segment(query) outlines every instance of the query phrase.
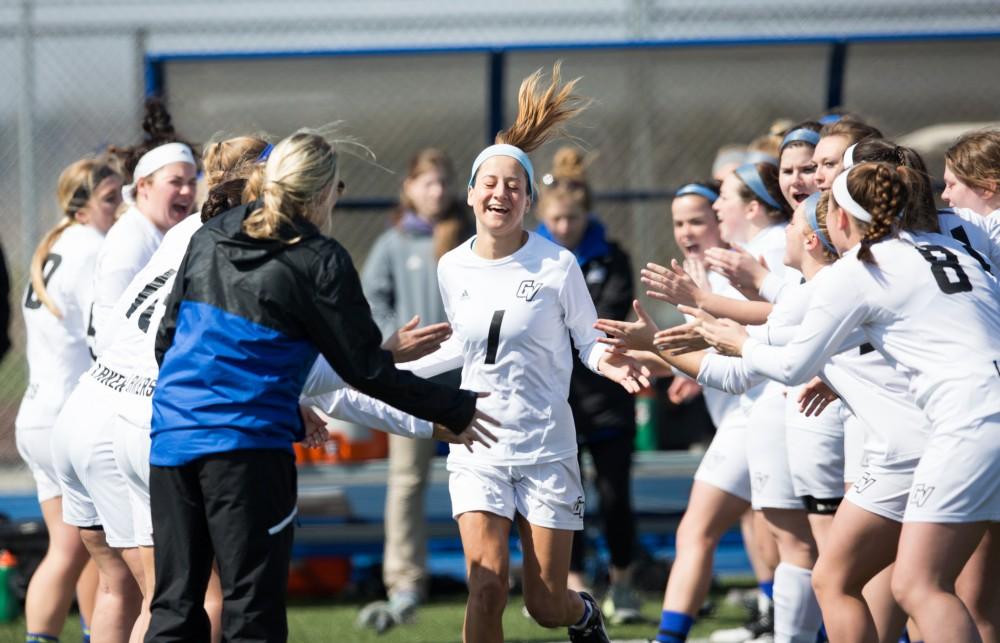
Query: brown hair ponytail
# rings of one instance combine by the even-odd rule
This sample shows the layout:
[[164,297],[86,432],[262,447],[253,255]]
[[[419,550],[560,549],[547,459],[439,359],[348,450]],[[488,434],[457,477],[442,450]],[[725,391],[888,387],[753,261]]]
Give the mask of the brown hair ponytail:
[[495,143],[514,145],[529,154],[562,131],[561,125],[583,111],[591,101],[572,93],[580,78],[561,84],[561,62],[556,62],[553,67],[550,84],[542,90],[542,69],[537,70],[522,81],[518,93],[518,111],[515,123],[495,136]]
[[853,199],[872,216],[871,223],[860,222],[863,236],[857,258],[866,263],[875,264],[875,260],[870,248],[873,244],[895,234],[898,227],[900,213],[906,205],[910,197],[907,184],[900,172],[889,164],[868,162],[852,168],[847,177],[847,188]]

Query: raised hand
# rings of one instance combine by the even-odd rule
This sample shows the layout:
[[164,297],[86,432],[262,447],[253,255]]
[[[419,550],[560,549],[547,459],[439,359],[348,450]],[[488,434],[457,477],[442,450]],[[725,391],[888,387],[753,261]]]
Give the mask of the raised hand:
[[431,438],[451,444],[458,444],[466,447],[471,452],[473,443],[478,443],[482,445],[486,448],[491,448],[492,444],[497,442],[497,438],[483,426],[471,426],[460,434],[456,434],[442,425],[434,424]]
[[683,270],[687,273],[698,288],[705,291],[711,291],[705,264],[701,259],[690,258],[686,258],[683,262],[682,266]]
[[695,330],[706,342],[717,350],[720,354],[740,357],[743,345],[748,336],[743,326],[734,321],[727,319],[717,319],[702,311],[684,306],[679,307],[683,313],[697,317]]
[[807,416],[819,416],[827,406],[840,396],[828,386],[819,377],[814,377],[811,381],[802,387],[798,400],[800,412]]
[[742,247],[734,246],[730,249],[718,248],[710,248],[705,251],[705,261],[710,269],[726,277],[737,288],[744,291],[757,292],[769,272],[763,260],[759,261]]
[[437,350],[443,342],[449,338],[452,332],[450,323],[444,322],[417,328],[421,317],[417,315],[410,320],[384,341],[382,348],[392,353],[395,362],[400,363],[416,360]]
[[628,392],[634,394],[649,386],[651,373],[649,369],[630,356],[613,351],[608,351],[601,358],[598,364],[598,371],[607,378],[618,383]]
[[652,298],[676,305],[698,306],[698,298],[705,293],[685,271],[676,260],[672,260],[670,268],[653,263],[647,263],[647,267],[641,270],[641,280],[649,289],[645,293]]
[[654,336],[653,343],[656,350],[674,356],[702,350],[709,348],[708,344],[696,330],[697,322],[691,322],[659,331]]
[[[452,438],[445,441],[464,445],[471,453],[473,449],[473,443],[479,442],[488,448],[492,447],[490,442],[495,443],[499,440],[490,430],[490,426],[499,426],[501,422],[477,408],[469,424],[461,433],[457,434],[452,433]],[[479,398],[489,397],[489,392],[477,392]]]
[[600,319],[594,324],[594,328],[605,332],[608,337],[598,339],[599,342],[618,348],[626,350],[653,350],[653,336],[658,330],[656,324],[638,300],[633,300],[633,307],[637,316],[636,321],[632,322],[604,319]]

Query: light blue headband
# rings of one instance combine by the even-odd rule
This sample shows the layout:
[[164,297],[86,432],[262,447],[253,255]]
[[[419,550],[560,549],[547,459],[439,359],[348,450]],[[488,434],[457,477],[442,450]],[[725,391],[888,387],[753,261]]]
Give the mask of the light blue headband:
[[824,247],[835,255],[839,255],[839,253],[830,241],[818,223],[817,214],[817,206],[824,193],[820,192],[816,192],[808,197],[804,202],[804,210],[806,217],[808,223],[821,242]]
[[531,197],[534,191],[534,175],[532,163],[525,152],[519,148],[515,146],[507,144],[495,144],[484,149],[477,157],[473,163],[468,186],[473,187],[478,169],[487,159],[497,156],[508,156],[513,158],[520,164],[527,174],[528,180],[527,193]]
[[701,196],[709,200],[710,203],[714,203],[720,196],[714,191],[704,186],[695,183],[691,183],[683,186],[676,191],[674,197],[677,198],[687,195],[696,195]]
[[818,144],[820,137],[819,133],[807,128],[799,128],[788,133],[784,138],[780,146],[782,150],[789,144],[793,142],[804,142],[814,147]]
[[769,206],[780,211],[782,209],[778,202],[770,194],[765,187],[761,177],[757,168],[754,164],[745,164],[736,169],[735,173],[754,194],[759,199]]
[[818,122],[824,125],[834,123],[840,121],[843,117],[838,114],[827,114],[820,117]]

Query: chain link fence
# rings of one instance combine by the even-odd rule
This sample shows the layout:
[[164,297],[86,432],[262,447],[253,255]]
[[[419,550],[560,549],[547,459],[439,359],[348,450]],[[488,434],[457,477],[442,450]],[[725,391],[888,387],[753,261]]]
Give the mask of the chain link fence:
[[[776,118],[814,118],[838,96],[842,106],[866,116],[891,137],[944,122],[999,121],[1000,85],[982,81],[1000,75],[1000,16],[994,0],[886,0],[876,3],[859,0],[813,5],[762,0],[632,0],[602,1],[508,0],[501,8],[454,0],[413,3],[404,0],[255,2],[174,0],[8,0],[0,6],[0,96],[0,236],[12,277],[13,349],[0,365],[0,463],[17,468],[12,425],[26,380],[22,323],[18,313],[30,255],[41,234],[56,221],[55,180],[63,166],[108,144],[130,144],[138,137],[142,95],[150,88],[164,93],[180,134],[198,142],[220,133],[266,132],[278,138],[301,126],[343,121],[343,132],[367,144],[378,155],[378,165],[350,158],[343,169],[348,192],[336,215],[335,232],[361,266],[374,239],[383,229],[410,156],[423,146],[440,146],[453,157],[460,177],[498,124],[507,125],[515,112],[517,84],[529,73],[562,58],[566,77],[584,76],[579,89],[596,102],[570,129],[594,158],[588,172],[598,197],[597,211],[638,265],[648,260],[665,261],[675,254],[669,222],[669,190],[688,180],[707,178],[716,149],[728,143],[745,143],[763,133]],[[532,155],[540,174],[546,172],[559,142]],[[931,166],[940,173],[940,156],[930,156]]]

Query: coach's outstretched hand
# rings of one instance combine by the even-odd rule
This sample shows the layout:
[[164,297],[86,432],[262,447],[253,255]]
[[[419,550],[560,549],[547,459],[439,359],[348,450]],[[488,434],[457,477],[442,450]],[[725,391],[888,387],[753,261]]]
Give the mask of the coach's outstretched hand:
[[[477,408],[469,425],[460,434],[455,434],[446,428],[443,432],[450,435],[438,435],[439,425],[434,425],[433,437],[454,444],[463,444],[471,453],[473,444],[478,442],[488,448],[498,441],[495,435],[490,431],[489,426],[500,426],[499,421]],[[480,392],[476,394],[480,398],[489,397],[489,392]]]
[[758,260],[742,247],[732,245],[731,249],[719,248],[710,248],[705,251],[705,261],[710,269],[726,277],[734,287],[738,289],[745,295],[752,294],[753,298],[757,298],[757,294],[769,272],[763,257]]
[[448,321],[417,328],[421,318],[417,314],[383,342],[382,349],[392,352],[395,363],[409,362],[418,359],[436,351],[452,334],[452,329]]

